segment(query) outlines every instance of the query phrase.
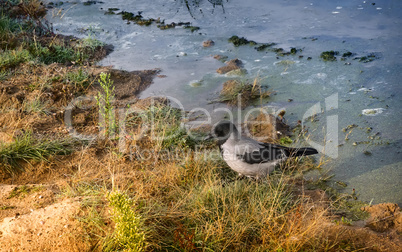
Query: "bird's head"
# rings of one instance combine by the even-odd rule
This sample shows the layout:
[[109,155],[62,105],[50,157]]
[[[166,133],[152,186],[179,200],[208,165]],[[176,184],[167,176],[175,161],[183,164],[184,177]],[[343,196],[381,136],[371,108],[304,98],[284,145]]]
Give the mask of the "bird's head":
[[229,121],[220,121],[214,128],[212,134],[209,135],[208,139],[214,138],[217,139],[219,144],[223,144],[231,135],[233,132],[236,136],[238,132],[237,129],[233,123]]

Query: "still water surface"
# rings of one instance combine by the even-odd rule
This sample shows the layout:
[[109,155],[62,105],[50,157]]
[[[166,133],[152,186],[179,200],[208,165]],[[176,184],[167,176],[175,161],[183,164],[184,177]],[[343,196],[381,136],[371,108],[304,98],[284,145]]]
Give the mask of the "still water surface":
[[[349,184],[343,191],[351,193],[354,187],[360,199],[375,203],[392,201],[402,205],[402,157],[401,153],[402,121],[401,109],[402,103],[402,2],[398,0],[371,1],[351,0],[328,1],[316,0],[309,1],[261,0],[244,1],[240,0],[176,1],[170,0],[143,1],[110,0],[86,6],[81,2],[68,2],[48,12],[48,18],[58,32],[79,37],[91,36],[114,46],[115,50],[99,64],[126,70],[138,70],[160,68],[165,78],[156,78],[154,82],[141,96],[166,95],[177,98],[186,110],[201,107],[211,112],[215,120],[222,119],[222,113],[214,113],[215,109],[226,105],[208,103],[222,87],[222,83],[232,77],[217,74],[216,69],[225,65],[211,56],[219,54],[241,59],[248,73],[243,80],[259,77],[262,85],[267,85],[277,93],[262,104],[274,110],[286,109],[286,119],[292,126],[305,115],[309,108],[318,104],[324,113],[320,114],[317,122],[306,121],[312,141],[323,146],[328,144],[337,148],[337,156],[328,157],[326,168],[336,175],[334,181],[341,180]],[[141,26],[122,20],[121,15],[103,15],[109,7],[135,13],[141,11],[144,18],[159,18],[167,24],[173,22],[188,22],[202,29],[192,32],[182,27],[161,30],[154,24],[150,26]],[[289,51],[292,47],[303,50],[297,54],[277,58],[274,52],[267,51],[259,52],[251,46],[234,47],[228,40],[233,34],[261,43],[277,42],[277,46]],[[325,62],[319,58],[322,51],[338,51],[342,54],[349,51],[356,55],[343,61]],[[373,61],[364,63],[352,58],[370,55],[376,56]],[[341,130],[351,124],[358,125],[345,141],[346,133]],[[336,137],[325,138],[325,130],[335,126]],[[211,38],[216,45],[203,49],[202,42]],[[377,114],[363,113],[365,109],[377,109]],[[328,102],[328,97],[335,97],[336,101]],[[201,86],[194,86],[193,82],[200,82]],[[284,65],[283,59],[290,63]],[[373,128],[369,133],[366,128]]]

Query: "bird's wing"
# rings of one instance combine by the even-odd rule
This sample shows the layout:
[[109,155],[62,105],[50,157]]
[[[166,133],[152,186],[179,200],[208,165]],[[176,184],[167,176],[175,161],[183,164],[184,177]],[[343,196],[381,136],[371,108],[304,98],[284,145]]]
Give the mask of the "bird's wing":
[[287,147],[265,143],[258,142],[252,139],[246,139],[240,140],[236,146],[236,153],[237,157],[250,164],[263,163],[281,159],[286,156],[285,149],[283,149]]

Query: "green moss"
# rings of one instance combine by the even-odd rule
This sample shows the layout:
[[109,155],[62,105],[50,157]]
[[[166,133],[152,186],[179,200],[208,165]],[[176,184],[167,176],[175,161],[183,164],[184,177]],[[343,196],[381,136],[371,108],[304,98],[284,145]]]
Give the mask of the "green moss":
[[337,51],[326,51],[321,53],[320,58],[321,58],[325,61],[336,61],[336,57],[334,57],[340,53]]
[[254,41],[248,40],[246,38],[242,37],[241,38],[235,35],[231,37],[228,40],[228,42],[233,43],[233,45],[237,47],[243,45],[256,45],[258,44]]

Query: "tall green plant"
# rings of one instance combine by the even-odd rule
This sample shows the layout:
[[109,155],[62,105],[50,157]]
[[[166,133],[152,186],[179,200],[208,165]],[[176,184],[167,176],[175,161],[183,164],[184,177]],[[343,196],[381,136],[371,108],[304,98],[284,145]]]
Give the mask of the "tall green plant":
[[98,96],[96,97],[97,103],[99,107],[99,122],[101,129],[103,135],[112,137],[114,136],[117,125],[114,113],[113,105],[114,93],[114,89],[113,82],[110,78],[110,74],[102,72],[99,77],[99,83],[103,91],[98,92]]
[[141,218],[132,208],[133,203],[131,199],[125,194],[119,192],[113,191],[108,197],[109,204],[112,208],[112,217],[115,224],[115,230],[111,238],[106,240],[104,247],[104,251],[127,251],[131,252],[144,251],[145,245],[145,233],[143,229],[143,222]]

